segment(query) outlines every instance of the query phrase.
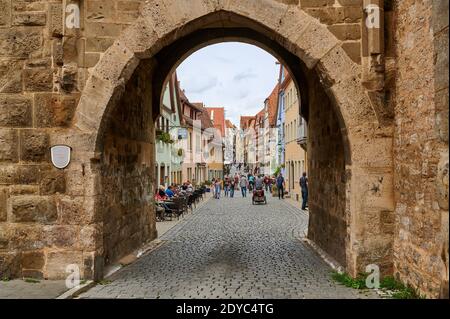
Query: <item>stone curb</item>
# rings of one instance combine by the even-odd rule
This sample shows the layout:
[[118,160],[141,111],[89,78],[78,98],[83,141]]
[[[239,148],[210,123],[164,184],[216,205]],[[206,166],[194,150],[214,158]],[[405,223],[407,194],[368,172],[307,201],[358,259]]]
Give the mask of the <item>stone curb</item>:
[[316,244],[307,238],[301,238],[300,240],[308,246],[315,252],[334,270],[340,273],[344,272],[344,267],[343,267],[333,258]]
[[91,280],[89,281],[88,281],[84,284],[73,288],[65,292],[56,298],[57,299],[75,299],[73,298],[80,294],[87,291],[97,284],[95,282]]

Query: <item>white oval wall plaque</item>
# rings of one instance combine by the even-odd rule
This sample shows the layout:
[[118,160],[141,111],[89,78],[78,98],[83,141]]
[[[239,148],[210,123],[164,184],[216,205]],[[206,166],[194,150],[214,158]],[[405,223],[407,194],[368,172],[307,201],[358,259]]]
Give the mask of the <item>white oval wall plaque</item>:
[[56,145],[52,147],[51,148],[51,159],[52,163],[55,167],[59,169],[63,169],[67,167],[69,165],[71,156],[71,147],[66,145]]

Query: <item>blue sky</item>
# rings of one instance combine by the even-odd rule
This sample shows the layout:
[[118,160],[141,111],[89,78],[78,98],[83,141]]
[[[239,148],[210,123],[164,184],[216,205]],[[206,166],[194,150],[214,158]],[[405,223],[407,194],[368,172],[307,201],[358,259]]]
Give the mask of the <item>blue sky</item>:
[[263,108],[265,99],[269,96],[278,79],[279,67],[276,63],[276,58],[262,49],[252,45],[235,42],[229,42],[212,45],[195,52],[182,62],[177,71],[179,81],[187,96],[191,102],[201,102],[210,107],[225,107],[226,117],[232,121],[235,125],[239,126],[239,116],[244,115],[254,115]]

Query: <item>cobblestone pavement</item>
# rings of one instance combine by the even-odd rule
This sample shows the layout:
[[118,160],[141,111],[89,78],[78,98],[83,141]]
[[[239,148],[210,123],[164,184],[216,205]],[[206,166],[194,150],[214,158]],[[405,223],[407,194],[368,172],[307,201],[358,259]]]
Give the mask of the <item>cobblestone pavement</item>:
[[45,280],[29,282],[19,279],[18,280],[4,281],[0,281],[0,299],[51,299],[57,297],[67,290],[64,280],[55,280],[49,281]]
[[172,228],[160,238],[164,244],[111,277],[111,282],[103,285],[97,285],[79,298],[377,298],[377,293],[370,291],[358,291],[334,283],[330,278],[331,269],[307,246],[299,240],[306,233],[308,218],[306,214],[283,201],[270,197],[267,205],[252,206],[250,197],[244,199],[240,197],[232,198],[211,199],[187,218]]

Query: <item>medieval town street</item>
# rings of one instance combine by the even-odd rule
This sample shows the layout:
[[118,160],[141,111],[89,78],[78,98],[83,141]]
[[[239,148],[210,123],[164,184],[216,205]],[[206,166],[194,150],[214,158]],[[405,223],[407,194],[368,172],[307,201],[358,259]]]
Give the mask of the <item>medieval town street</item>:
[[234,198],[211,199],[166,233],[160,238],[164,243],[157,249],[117,273],[102,285],[97,285],[79,298],[378,298],[374,291],[350,289],[335,283],[330,277],[332,271],[324,261],[301,240],[307,228],[308,218],[306,213],[277,198],[269,197],[267,205],[251,205],[251,197],[243,198],[239,194]]
[[[152,313],[197,314],[183,309],[186,303],[232,304],[234,300],[270,300],[273,309],[252,309],[253,313],[285,319],[289,304],[305,313],[302,305],[318,299],[400,299],[449,299],[449,54],[449,0],[0,0],[0,300],[8,299],[134,299]],[[360,314],[341,301],[346,317],[349,312]],[[245,308],[238,307],[232,314],[246,314]],[[233,199],[223,196],[238,188]],[[251,190],[244,199],[240,191]],[[334,306],[327,309],[338,315]]]

